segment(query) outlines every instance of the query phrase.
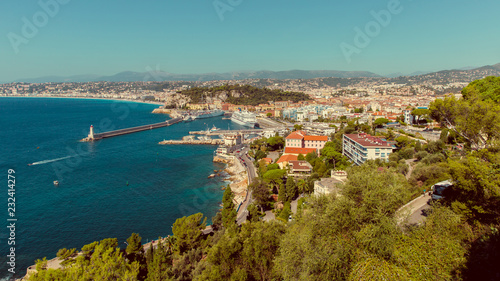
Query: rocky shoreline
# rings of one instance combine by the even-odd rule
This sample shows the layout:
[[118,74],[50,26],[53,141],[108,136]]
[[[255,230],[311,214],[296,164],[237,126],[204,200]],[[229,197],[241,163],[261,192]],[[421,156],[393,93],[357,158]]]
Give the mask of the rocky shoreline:
[[214,162],[224,163],[228,166],[224,170],[229,176],[228,180],[230,183],[230,187],[234,195],[234,201],[237,206],[245,200],[248,190],[248,174],[245,168],[237,158],[233,156],[225,156],[227,157],[219,156],[214,156]]

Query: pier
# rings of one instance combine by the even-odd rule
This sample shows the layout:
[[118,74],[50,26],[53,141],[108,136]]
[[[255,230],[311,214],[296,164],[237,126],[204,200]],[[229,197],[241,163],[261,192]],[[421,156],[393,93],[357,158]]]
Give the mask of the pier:
[[208,130],[200,131],[190,131],[189,134],[194,135],[227,135],[231,135],[239,133],[242,134],[257,134],[263,132],[263,130],[261,129],[244,129],[240,130],[227,130],[207,131]]
[[188,139],[190,140],[165,140],[158,143],[162,145],[173,144],[180,144],[199,145],[219,145],[224,144],[224,140],[220,139],[216,139],[200,140]]
[[122,129],[107,132],[99,133],[94,133],[93,126],[90,127],[90,132],[87,138],[82,139],[81,141],[92,141],[123,135],[142,131],[154,129],[169,126],[181,122],[183,118],[175,118],[168,120],[164,122],[145,125],[134,127]]

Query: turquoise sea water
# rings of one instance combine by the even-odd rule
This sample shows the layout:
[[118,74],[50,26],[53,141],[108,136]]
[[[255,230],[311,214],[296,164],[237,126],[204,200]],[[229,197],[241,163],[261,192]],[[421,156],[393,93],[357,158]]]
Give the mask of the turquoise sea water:
[[[8,276],[8,265],[4,262],[11,246],[7,244],[9,232],[6,228],[8,216],[7,207],[7,169],[14,169],[16,178],[16,229],[15,233],[16,277],[23,276],[28,266],[34,264],[34,260],[42,257],[53,258],[60,248],[77,248],[94,241],[115,236],[121,245],[134,231],[143,237],[143,243],[171,233],[171,226],[176,218],[200,212],[209,218],[215,215],[222,197],[221,178],[208,179],[207,176],[224,166],[211,162],[215,146],[157,145],[162,139],[180,139],[192,130],[203,130],[213,125],[225,129],[237,129],[242,127],[220,117],[210,118],[102,140],[92,143],[82,143],[78,141],[88,134],[89,126],[93,124],[96,132],[105,131],[165,121],[169,116],[150,113],[157,105],[105,100],[34,98],[0,98],[0,173],[3,179],[0,183],[0,207],[4,226],[0,232],[0,279]],[[53,180],[58,180],[61,184],[55,188]],[[36,163],[30,167],[27,163]]]

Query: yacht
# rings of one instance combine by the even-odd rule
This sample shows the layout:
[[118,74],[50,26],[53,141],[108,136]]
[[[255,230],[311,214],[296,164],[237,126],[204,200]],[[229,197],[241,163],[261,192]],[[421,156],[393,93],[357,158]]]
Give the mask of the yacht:
[[246,111],[237,111],[233,113],[231,117],[231,121],[244,126],[254,128],[259,126],[257,122],[256,115],[250,112]]
[[194,119],[201,119],[214,117],[218,116],[222,116],[224,113],[224,111],[217,109],[213,110],[207,110],[199,112],[194,116]]

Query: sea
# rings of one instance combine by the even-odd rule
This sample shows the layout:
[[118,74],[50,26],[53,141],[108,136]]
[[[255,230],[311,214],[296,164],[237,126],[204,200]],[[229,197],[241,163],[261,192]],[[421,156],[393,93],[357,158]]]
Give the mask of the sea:
[[[150,113],[159,105],[133,102],[93,99],[0,97],[0,172],[2,179],[0,185],[0,218],[4,226],[0,232],[0,279],[24,276],[28,266],[33,265],[36,259],[55,257],[60,248],[75,248],[79,250],[86,244],[107,238],[117,238],[120,246],[125,247],[125,241],[133,233],[139,233],[143,243],[172,234],[171,227],[177,218],[201,212],[210,220],[216,214],[223,195],[222,187],[227,184],[221,177],[207,178],[213,171],[225,168],[222,164],[212,162],[216,146],[204,145],[158,145],[163,139],[180,139],[190,131],[205,130],[214,126],[224,129],[239,129],[243,127],[219,116],[91,142],[80,142],[89,132],[92,124],[96,133],[165,121],[170,118],[166,115]],[[15,275],[7,271],[13,264],[6,264],[15,256]],[[8,172],[15,177],[15,185],[9,188]],[[14,193],[9,193],[9,189],[15,189]],[[53,185],[57,179],[59,186]]]

